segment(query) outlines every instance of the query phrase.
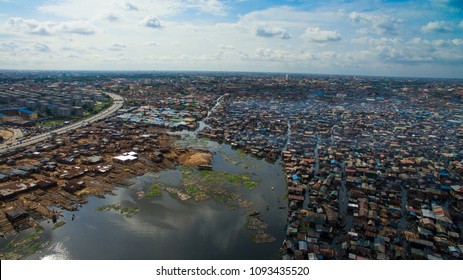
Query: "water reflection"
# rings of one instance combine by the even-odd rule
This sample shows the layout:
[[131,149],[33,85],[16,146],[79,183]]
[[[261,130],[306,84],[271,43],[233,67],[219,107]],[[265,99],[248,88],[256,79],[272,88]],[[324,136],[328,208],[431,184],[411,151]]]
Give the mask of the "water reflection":
[[[71,212],[64,212],[62,218],[67,224],[57,229],[52,229],[51,225],[46,226],[41,237],[48,245],[29,257],[33,259],[272,259],[278,252],[279,246],[284,237],[287,212],[285,208],[287,202],[280,199],[284,194],[285,186],[283,173],[279,164],[272,164],[244,155],[237,156],[236,152],[226,145],[218,147],[216,143],[207,142],[214,153],[213,170],[235,173],[245,173],[261,182],[253,189],[240,188],[233,190],[241,193],[243,198],[254,202],[254,210],[261,212],[263,220],[269,225],[267,232],[276,237],[277,241],[271,244],[255,244],[250,241],[251,232],[245,228],[246,216],[246,209],[241,208],[233,210],[224,204],[213,200],[197,202],[193,200],[182,201],[165,191],[161,197],[137,199],[137,192],[148,189],[155,181],[174,187],[180,186],[182,174],[177,170],[169,170],[154,174],[146,174],[132,180],[129,188],[117,188],[114,195],[107,195],[104,199],[93,198],[76,213],[73,221]],[[117,203],[125,207],[138,207],[140,212],[129,218],[113,211],[105,212],[96,211],[97,207]]]
[[67,249],[63,243],[61,242],[57,242],[50,247],[50,251],[52,251],[53,252],[47,255],[42,258],[44,260],[65,260],[70,258],[69,253]]

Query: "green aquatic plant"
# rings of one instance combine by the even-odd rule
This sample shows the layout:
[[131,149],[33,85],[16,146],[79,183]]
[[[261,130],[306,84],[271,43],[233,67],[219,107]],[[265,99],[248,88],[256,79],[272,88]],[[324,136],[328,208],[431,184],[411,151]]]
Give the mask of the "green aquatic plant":
[[147,198],[151,198],[156,197],[162,195],[161,189],[165,188],[163,187],[165,186],[160,183],[156,183],[152,185],[146,193],[145,196]]
[[56,229],[64,225],[65,224],[67,223],[64,221],[60,221],[58,222],[53,225],[53,229]]
[[122,214],[124,217],[129,218],[133,216],[140,211],[139,207],[124,207],[120,204],[111,204],[109,205],[101,206],[97,208],[96,207],[96,211],[113,211],[117,213]]
[[244,186],[248,189],[250,189],[250,190],[257,186],[257,182],[251,181],[246,181],[248,182],[244,182]]
[[196,186],[189,186],[187,187],[186,188],[186,192],[191,195],[195,195],[196,194],[200,191],[198,187]]
[[15,239],[8,244],[0,253],[0,259],[5,260],[15,260],[23,258],[24,256],[28,256],[33,254],[37,252],[42,246],[44,244],[39,235],[43,230],[39,228],[30,234],[24,237],[19,239]]
[[201,170],[199,173],[201,181],[208,185],[220,185],[229,184],[235,187],[245,186],[249,189],[257,186],[258,182],[256,181],[252,181],[248,175],[244,174],[235,174],[224,172],[215,171]]
[[247,155],[247,153],[241,150],[237,150],[236,155],[236,156],[241,157],[246,157]]

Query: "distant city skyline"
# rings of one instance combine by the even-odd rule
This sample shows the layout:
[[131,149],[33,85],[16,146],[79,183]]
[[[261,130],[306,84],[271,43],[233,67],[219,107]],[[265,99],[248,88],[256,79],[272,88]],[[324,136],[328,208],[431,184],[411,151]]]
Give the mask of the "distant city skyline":
[[25,70],[92,70],[229,71],[388,76],[451,78],[463,78],[463,0],[381,0],[363,1],[343,0],[305,1],[293,0],[279,1],[233,0],[55,0],[0,0],[0,69]]

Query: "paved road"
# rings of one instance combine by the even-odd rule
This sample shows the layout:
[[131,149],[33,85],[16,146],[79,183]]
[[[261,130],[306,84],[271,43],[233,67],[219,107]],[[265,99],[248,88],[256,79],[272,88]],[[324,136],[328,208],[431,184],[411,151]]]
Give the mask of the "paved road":
[[49,132],[38,135],[28,138],[23,139],[21,143],[17,143],[12,145],[0,145],[0,153],[19,148],[29,146],[48,139],[55,133],[59,135],[67,132],[81,127],[89,123],[92,123],[107,117],[121,108],[123,104],[124,100],[121,96],[111,93],[107,93],[113,100],[113,105],[105,110],[97,114],[83,120],[68,125]]

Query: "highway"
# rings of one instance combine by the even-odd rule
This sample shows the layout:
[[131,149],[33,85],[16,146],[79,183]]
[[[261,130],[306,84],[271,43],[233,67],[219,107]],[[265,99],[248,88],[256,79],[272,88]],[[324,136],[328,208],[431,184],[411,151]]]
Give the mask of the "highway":
[[113,103],[110,107],[105,110],[90,117],[82,120],[75,123],[70,123],[69,125],[38,135],[28,138],[24,138],[21,143],[17,143],[10,145],[0,145],[0,153],[1,153],[32,145],[48,139],[55,134],[62,134],[68,132],[68,131],[77,129],[87,124],[95,122],[105,118],[112,114],[118,110],[123,106],[124,100],[121,96],[116,94],[110,93],[105,93],[113,99]]

